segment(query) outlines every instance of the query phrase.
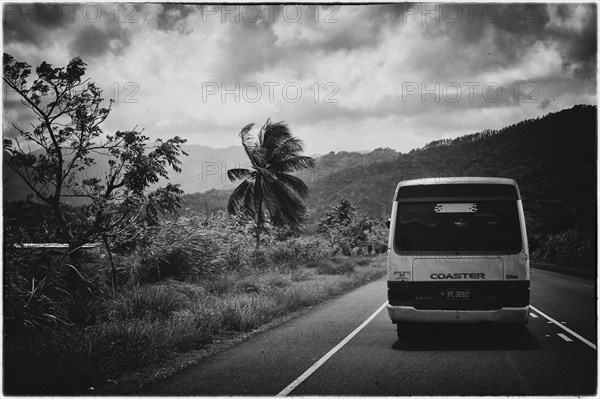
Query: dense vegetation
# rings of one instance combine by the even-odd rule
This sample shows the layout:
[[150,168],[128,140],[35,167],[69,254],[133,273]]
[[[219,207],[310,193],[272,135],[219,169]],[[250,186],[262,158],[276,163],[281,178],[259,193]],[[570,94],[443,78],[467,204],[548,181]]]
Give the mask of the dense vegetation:
[[[330,242],[320,237],[288,237],[277,230],[262,236],[263,245],[256,251],[251,221],[221,213],[207,214],[188,213],[176,219],[163,219],[134,250],[123,248],[115,256],[118,273],[119,291],[113,290],[105,256],[82,253],[65,264],[49,252],[37,257],[5,244],[4,293],[4,336],[5,394],[47,395],[82,394],[130,370],[175,356],[178,352],[204,347],[233,333],[249,332],[277,317],[315,304],[379,277],[385,272],[384,257],[335,257]],[[362,252],[374,244],[375,235],[370,235],[360,246]]]

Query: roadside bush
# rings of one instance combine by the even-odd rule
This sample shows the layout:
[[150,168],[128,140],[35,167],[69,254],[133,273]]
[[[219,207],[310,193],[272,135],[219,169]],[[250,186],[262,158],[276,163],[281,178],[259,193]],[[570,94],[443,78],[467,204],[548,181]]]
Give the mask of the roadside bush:
[[87,263],[77,265],[68,258],[63,262],[60,257],[45,253],[41,255],[24,254],[5,247],[4,262],[4,322],[5,332],[18,335],[23,331],[31,332],[75,324],[82,326],[94,322],[97,316],[102,310],[103,298],[108,291],[106,270],[109,266],[96,257],[87,259]]
[[320,274],[341,275],[346,274],[350,274],[354,273],[354,265],[352,261],[348,259],[334,258],[336,259],[330,260],[322,261],[317,268],[317,273]]
[[266,250],[262,248],[258,248],[250,253],[250,264],[252,268],[259,269],[267,268],[270,265],[268,259]]
[[293,270],[291,273],[291,280],[294,282],[306,281],[310,280],[313,276],[313,274],[305,270]]
[[186,298],[181,294],[164,286],[158,285],[150,285],[132,289],[132,291],[122,294],[116,299],[112,301],[111,316],[116,316],[122,319],[142,319],[147,318],[152,320],[169,318],[173,313],[183,308],[186,302]]
[[280,311],[275,300],[271,297],[253,294],[239,294],[239,295],[227,298],[223,301],[219,307],[222,315],[222,328],[234,331],[249,331],[259,326],[269,320]]
[[332,255],[336,255],[341,252],[344,256],[351,256],[354,254],[374,254],[381,253],[384,247],[386,249],[388,231],[384,224],[380,220],[374,219],[360,215],[349,201],[343,199],[338,206],[333,206],[319,222],[317,229],[318,233],[327,243],[331,249]]
[[535,249],[531,255],[535,259],[547,262],[574,267],[585,268],[595,268],[596,246],[595,234],[581,232],[575,229],[571,229],[558,234],[551,235],[546,238],[539,236],[535,236],[534,247]]
[[369,264],[370,262],[366,259],[361,259],[357,261],[357,265],[360,266],[365,266]]
[[269,249],[269,255],[268,253],[269,260],[272,264],[277,265],[285,264],[289,262],[295,262],[299,257],[299,247],[294,248],[286,242],[276,242],[273,247]]
[[237,270],[250,266],[258,267],[267,260],[258,253],[254,258],[250,258],[253,254],[251,242],[253,238],[246,231],[245,225],[235,218],[221,212],[214,215],[203,215],[192,213],[186,217],[180,217],[176,221],[168,220],[163,220],[155,230],[151,245],[138,252],[137,279],[133,283],[140,282],[144,283],[155,282],[168,278],[185,279],[200,279],[220,273],[226,270]]
[[221,295],[230,292],[235,291],[236,286],[239,281],[239,277],[233,273],[226,273],[215,277],[210,279],[205,282],[206,288],[211,294],[216,295]]

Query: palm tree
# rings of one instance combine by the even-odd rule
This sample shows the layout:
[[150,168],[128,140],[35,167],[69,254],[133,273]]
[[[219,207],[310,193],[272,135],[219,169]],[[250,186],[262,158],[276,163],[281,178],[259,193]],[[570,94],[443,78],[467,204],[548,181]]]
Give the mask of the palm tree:
[[272,224],[278,226],[289,226],[296,230],[306,219],[306,208],[301,200],[308,196],[308,189],[305,183],[299,178],[288,173],[315,166],[314,158],[300,155],[303,150],[303,142],[292,135],[287,125],[283,122],[273,123],[268,120],[258,133],[258,140],[253,139],[249,132],[255,124],[250,124],[244,127],[239,134],[245,151],[251,163],[251,169],[231,169],[227,171],[228,177],[231,181],[243,180],[230,196],[228,203],[228,213],[233,214],[241,213],[255,220],[256,226],[256,245],[258,249],[260,241],[260,235],[265,229],[267,213]]
[[351,223],[354,215],[356,211],[353,205],[347,200],[343,199],[338,206],[332,206],[332,212],[330,215],[333,221],[339,223],[343,225],[347,225]]

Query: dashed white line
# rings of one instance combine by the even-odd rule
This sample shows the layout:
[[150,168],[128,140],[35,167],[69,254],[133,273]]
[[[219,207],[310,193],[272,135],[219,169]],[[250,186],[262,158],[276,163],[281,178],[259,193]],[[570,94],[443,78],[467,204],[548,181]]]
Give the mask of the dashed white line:
[[534,318],[538,318],[539,316],[533,313],[530,313],[530,316]]
[[564,334],[562,333],[560,333],[556,334],[564,340],[568,342],[573,342],[573,340]]
[[576,333],[559,322],[558,322],[539,310],[532,306],[530,306],[530,308],[551,322],[555,324],[570,334],[589,346],[595,350],[597,349],[595,344],[594,344],[580,335]]
[[348,342],[370,322],[376,317],[387,304],[387,300],[367,319],[358,327],[314,364],[301,375],[278,394],[276,395],[279,397],[286,396],[305,380],[327,361],[332,356]]

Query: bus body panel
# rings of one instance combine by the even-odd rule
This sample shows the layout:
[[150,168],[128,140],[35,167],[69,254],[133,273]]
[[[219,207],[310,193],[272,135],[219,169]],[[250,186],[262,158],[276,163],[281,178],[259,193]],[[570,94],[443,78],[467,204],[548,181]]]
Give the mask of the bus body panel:
[[449,323],[471,323],[486,322],[499,323],[526,324],[528,320],[529,310],[529,306],[517,308],[504,308],[497,310],[484,311],[472,310],[468,311],[452,310],[417,310],[412,307],[405,307],[388,305],[387,307],[390,318],[395,321],[412,322]]
[[412,270],[413,281],[428,281],[451,280],[504,280],[504,268],[503,261],[499,256],[493,257],[472,256],[463,257],[459,256],[437,257],[413,257]]
[[[518,187],[513,180],[496,178],[450,178],[437,180],[425,179],[401,182],[397,186],[392,207],[388,245],[388,314],[393,322],[444,322],[451,323],[474,322],[490,322],[524,324],[528,321],[530,280],[528,247],[523,208]],[[397,232],[400,202],[404,208],[413,211],[422,208],[438,212],[460,213],[469,207],[475,209],[482,208],[481,215],[464,215],[481,217],[486,220],[485,206],[493,210],[493,201],[503,204],[515,203],[516,211],[508,204],[513,216],[518,218],[518,229],[516,221],[512,221],[518,246],[513,243],[510,249],[494,249],[494,243],[490,243],[492,250],[487,248],[451,251],[447,247],[440,251],[398,248]],[[419,197],[415,190],[407,191],[415,198],[405,198],[397,195],[403,186],[435,186],[421,191],[426,193],[426,198]],[[489,186],[495,185],[490,191],[493,198],[481,198],[477,191]],[[493,226],[504,223],[499,217],[498,222],[491,216],[487,223]],[[416,230],[422,240],[427,240],[428,235]],[[449,190],[439,185],[452,185]],[[465,184],[477,184],[479,188],[469,186]],[[429,224],[422,222],[427,227],[433,223],[429,219]],[[507,199],[507,192],[514,196]],[[404,241],[412,243],[406,236]],[[442,197],[450,192],[448,198]]]

